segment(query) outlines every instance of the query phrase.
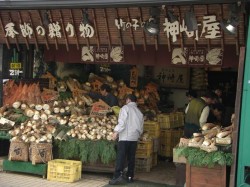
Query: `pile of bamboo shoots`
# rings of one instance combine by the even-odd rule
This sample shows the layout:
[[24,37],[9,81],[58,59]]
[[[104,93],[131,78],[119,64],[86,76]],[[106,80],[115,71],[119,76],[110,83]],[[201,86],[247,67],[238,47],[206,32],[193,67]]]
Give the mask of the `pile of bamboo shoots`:
[[84,139],[97,140],[103,139],[112,140],[113,131],[115,126],[117,123],[117,118],[116,116],[112,116],[100,118],[96,117],[82,116],[71,115],[71,116],[68,123],[69,126],[73,126],[74,128],[67,132],[67,135],[73,137],[77,137],[75,138],[86,140]]
[[16,141],[16,140],[25,142],[29,143],[34,142],[38,143],[47,142],[52,142],[52,136],[56,129],[57,128],[53,125],[47,123],[49,122],[45,121],[45,122],[41,120],[29,120],[17,127],[12,130],[9,131],[9,134],[12,136],[11,141]]
[[232,132],[233,128],[232,125],[224,128],[222,128],[219,126],[212,123],[207,123],[202,126],[202,133],[195,133],[193,134],[193,138],[189,140],[188,146],[191,147],[199,147],[199,148],[208,152],[217,151],[218,149],[217,145],[230,145],[232,142]]

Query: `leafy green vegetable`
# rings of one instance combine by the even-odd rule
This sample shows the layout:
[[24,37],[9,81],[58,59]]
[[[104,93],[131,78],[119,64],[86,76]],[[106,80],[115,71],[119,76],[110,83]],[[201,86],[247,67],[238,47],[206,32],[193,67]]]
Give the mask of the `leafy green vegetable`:
[[227,165],[232,165],[233,159],[232,153],[227,153],[220,151],[211,152],[209,153],[198,148],[188,147],[178,147],[180,148],[176,148],[176,152],[177,156],[182,156],[186,157],[190,165],[196,166],[200,166],[213,167],[217,164],[222,166]]
[[94,163],[100,160],[103,164],[107,164],[115,160],[116,157],[115,144],[116,143],[105,140],[92,141],[90,140],[81,140],[73,138],[67,141],[56,141],[55,145],[58,149],[57,148],[58,153],[58,157],[64,159],[73,159],[80,160],[87,163]]

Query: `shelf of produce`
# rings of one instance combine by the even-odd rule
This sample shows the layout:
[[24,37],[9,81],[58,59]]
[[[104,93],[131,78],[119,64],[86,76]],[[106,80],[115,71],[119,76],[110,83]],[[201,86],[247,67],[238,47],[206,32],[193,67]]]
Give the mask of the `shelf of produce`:
[[34,174],[43,176],[43,178],[46,178],[47,170],[47,164],[40,164],[32,165],[32,163],[30,162],[26,162],[14,161],[4,160],[3,163],[3,171],[7,171],[18,172]]

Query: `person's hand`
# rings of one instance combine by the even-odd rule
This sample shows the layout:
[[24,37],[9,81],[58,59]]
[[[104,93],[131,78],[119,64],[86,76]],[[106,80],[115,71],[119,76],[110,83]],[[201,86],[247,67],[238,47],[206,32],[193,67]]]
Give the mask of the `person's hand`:
[[116,132],[114,132],[112,136],[112,140],[116,140],[118,136],[118,133]]

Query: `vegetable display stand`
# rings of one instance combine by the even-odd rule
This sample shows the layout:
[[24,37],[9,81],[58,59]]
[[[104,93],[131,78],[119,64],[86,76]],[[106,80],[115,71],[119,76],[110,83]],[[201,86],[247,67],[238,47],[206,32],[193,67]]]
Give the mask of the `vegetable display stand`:
[[26,162],[14,161],[4,160],[3,163],[3,171],[8,171],[17,172],[28,173],[35,174],[43,176],[43,178],[46,178],[47,168],[47,164],[40,164],[32,165],[32,163],[30,162]]
[[226,187],[226,166],[221,166],[217,165],[217,166],[211,168],[205,167],[198,167],[192,166],[188,163],[187,162],[186,169],[186,187],[202,187],[200,186],[209,187]]

